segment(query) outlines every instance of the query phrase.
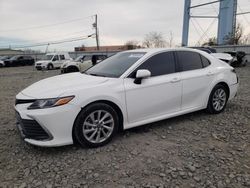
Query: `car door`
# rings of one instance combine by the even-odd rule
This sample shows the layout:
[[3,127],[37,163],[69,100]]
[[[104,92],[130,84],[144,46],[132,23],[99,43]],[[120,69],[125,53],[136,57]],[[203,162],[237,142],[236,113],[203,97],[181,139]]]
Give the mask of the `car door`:
[[23,63],[24,65],[28,65],[30,60],[29,56],[23,56]]
[[18,66],[24,66],[25,65],[25,61],[24,56],[19,56],[17,62],[16,61],[17,65]]
[[86,70],[92,66],[93,66],[92,61],[92,56],[88,55],[87,54],[79,64],[80,68],[80,70],[81,72]]
[[61,67],[61,66],[66,60],[65,59],[65,55],[61,54],[60,56],[59,54],[59,59],[60,59],[58,63],[58,66]]
[[53,60],[52,58],[52,63],[55,68],[56,68],[60,67],[60,63],[59,56],[58,55],[54,55]]
[[[180,73],[176,72],[176,67],[175,60],[173,52],[162,52],[164,53],[157,54],[151,57],[139,66],[128,78],[124,79],[124,84],[126,96],[126,100],[128,116],[128,119],[130,123],[136,122],[148,119],[153,118],[172,113],[179,111],[181,107],[181,88],[182,86],[180,78]],[[142,80],[142,84],[134,84],[134,76],[139,69],[148,69],[151,73],[151,77]]]
[[180,65],[181,74],[181,78],[183,86],[183,89],[182,94],[183,92],[182,101],[182,110],[185,110],[199,108],[205,105],[207,101],[206,101],[208,93],[209,93],[209,87],[212,82],[214,75],[214,74],[209,65],[211,65],[210,64],[209,60],[200,54],[196,52],[186,51],[178,51],[177,53],[176,51],[179,67]]

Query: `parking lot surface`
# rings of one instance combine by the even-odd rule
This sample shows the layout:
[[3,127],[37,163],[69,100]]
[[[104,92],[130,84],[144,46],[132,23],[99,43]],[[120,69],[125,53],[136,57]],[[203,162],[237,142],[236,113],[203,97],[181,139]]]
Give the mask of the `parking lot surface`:
[[201,111],[162,121],[124,131],[118,134],[111,143],[103,147],[94,149],[82,148],[78,146],[69,146],[54,148],[42,148],[29,145],[22,141],[15,125],[15,114],[13,106],[16,94],[24,88],[41,79],[59,74],[59,70],[47,71],[37,71],[32,67],[26,67],[4,68],[0,69],[0,187],[110,187],[127,187],[131,188],[142,187],[216,187],[220,188],[225,187],[250,187],[250,66],[236,69],[240,79],[240,87],[237,97],[228,103],[227,107],[223,113],[216,115],[211,115]]

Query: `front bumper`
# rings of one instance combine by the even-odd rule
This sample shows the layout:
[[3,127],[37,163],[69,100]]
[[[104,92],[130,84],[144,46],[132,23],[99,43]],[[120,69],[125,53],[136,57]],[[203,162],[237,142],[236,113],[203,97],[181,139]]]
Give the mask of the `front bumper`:
[[34,67],[38,70],[42,70],[47,69],[47,67],[42,65],[37,65]]
[[16,112],[16,118],[17,122],[16,123],[17,127],[19,130],[21,134],[21,135],[24,139],[26,138],[36,140],[40,140],[42,141],[47,140],[52,140],[53,138],[53,136],[45,129],[47,128],[43,128],[38,122],[34,120],[22,119],[18,112]]
[[[25,141],[31,144],[39,146],[51,147],[58,146],[73,144],[72,131],[74,122],[77,116],[81,109],[78,107],[70,103],[62,106],[54,107],[45,109],[29,110],[27,108],[31,103],[23,103],[15,105],[15,109],[17,113],[17,119],[19,130],[21,131],[21,135],[23,135]],[[35,137],[34,134],[38,134]]]

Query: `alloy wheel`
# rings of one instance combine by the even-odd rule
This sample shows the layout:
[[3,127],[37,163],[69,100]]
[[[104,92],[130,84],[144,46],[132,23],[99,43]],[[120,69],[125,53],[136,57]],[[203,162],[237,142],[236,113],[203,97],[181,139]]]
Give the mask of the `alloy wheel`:
[[222,88],[218,88],[220,89],[217,89],[214,93],[212,100],[212,103],[214,110],[219,111],[223,109],[226,103],[226,98],[227,96],[225,90],[222,89]]
[[114,121],[113,117],[108,111],[104,110],[97,110],[95,111],[94,111],[88,115],[83,124],[82,130],[83,132],[84,137],[90,142],[93,143],[101,143],[108,139],[112,133],[114,129]]

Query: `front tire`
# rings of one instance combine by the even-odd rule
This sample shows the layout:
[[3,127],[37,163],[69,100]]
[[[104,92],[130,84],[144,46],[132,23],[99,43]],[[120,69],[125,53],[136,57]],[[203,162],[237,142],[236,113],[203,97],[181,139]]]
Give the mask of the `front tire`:
[[221,113],[225,109],[229,95],[229,94],[225,86],[221,84],[217,84],[213,89],[210,95],[207,107],[207,111],[212,114],[216,114]]
[[48,70],[52,70],[54,68],[52,64],[48,64],[47,68]]
[[79,72],[79,69],[78,68],[73,66],[69,66],[66,70],[68,70],[65,72],[70,73],[75,72]]
[[99,147],[104,145],[111,141],[113,137],[116,133],[118,129],[119,122],[119,118],[116,111],[110,106],[104,103],[95,103],[88,106],[81,111],[77,117],[75,122],[73,131],[74,137],[78,143],[82,146],[95,147]]

